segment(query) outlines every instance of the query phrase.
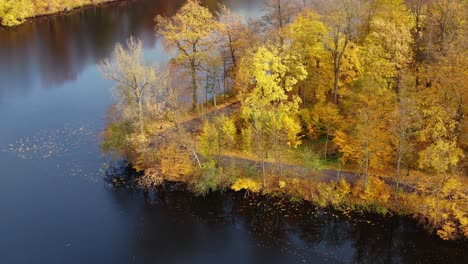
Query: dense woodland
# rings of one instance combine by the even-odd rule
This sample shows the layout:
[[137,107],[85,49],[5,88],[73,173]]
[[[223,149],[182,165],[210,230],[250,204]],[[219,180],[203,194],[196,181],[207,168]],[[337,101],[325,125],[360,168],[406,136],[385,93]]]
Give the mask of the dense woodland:
[[114,1],[112,0],[0,0],[0,25],[7,26],[14,26],[23,23],[26,18],[55,13],[70,10],[79,7]]
[[104,134],[103,148],[126,156],[135,168],[144,172],[139,183],[149,190],[167,180],[185,182],[192,191],[201,194],[224,189],[246,190],[246,196],[259,192],[287,197],[294,201],[307,200],[324,207],[329,206],[345,211],[372,212],[411,215],[428,229],[443,239],[466,239],[468,235],[467,169],[468,127],[466,116],[468,108],[467,3],[462,0],[269,0],[265,4],[264,15],[257,19],[246,19],[221,6],[216,10],[208,10],[196,0],[189,0],[173,17],[155,17],[155,30],[167,50],[174,56],[165,68],[150,66],[143,58],[141,42],[132,38],[124,46],[117,44],[113,56],[100,65],[104,75],[115,82],[116,103],[109,111],[109,124]]

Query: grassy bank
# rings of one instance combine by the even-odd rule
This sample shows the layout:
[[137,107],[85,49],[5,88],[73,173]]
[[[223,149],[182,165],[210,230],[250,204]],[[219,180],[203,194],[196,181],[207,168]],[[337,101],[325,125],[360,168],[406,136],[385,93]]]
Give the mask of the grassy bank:
[[118,0],[54,0],[50,1],[32,0],[11,0],[13,1],[0,0],[0,25],[8,27],[15,26],[25,22],[29,18],[48,15],[70,11],[73,9],[89,6],[94,6],[111,2],[120,1]]

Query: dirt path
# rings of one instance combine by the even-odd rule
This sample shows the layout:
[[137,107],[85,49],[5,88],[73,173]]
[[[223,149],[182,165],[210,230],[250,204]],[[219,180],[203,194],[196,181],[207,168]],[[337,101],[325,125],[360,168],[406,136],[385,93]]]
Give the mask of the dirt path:
[[240,109],[240,103],[239,101],[235,101],[235,102],[223,104],[216,107],[208,112],[196,117],[183,121],[180,125],[186,129],[186,130],[195,135],[199,133],[201,130],[203,123],[204,119],[209,119],[215,117],[215,116],[224,114],[225,116],[229,116],[236,111]]
[[[282,164],[281,167],[282,175],[288,177],[296,177],[301,178],[314,177],[323,182],[330,182],[339,180],[343,178],[352,185],[358,184],[360,177],[362,176],[355,172],[334,170],[330,169],[325,169],[320,172],[314,172],[312,169],[305,166],[289,164]],[[187,119],[180,123],[180,126],[194,136],[198,135],[201,131],[204,120],[208,118],[209,119],[221,114],[228,116],[240,109],[240,102],[238,101],[233,102],[220,105],[212,109],[205,114]],[[260,161],[252,159],[236,157],[225,155],[221,157],[221,163],[226,165],[231,164],[252,168],[258,171],[261,171],[261,165]],[[277,165],[273,162],[265,162],[265,170],[269,172],[277,172]],[[400,188],[407,192],[412,192],[416,191],[415,187],[406,183],[400,183]],[[388,177],[380,177],[378,178],[393,188],[396,183],[394,180]],[[175,130],[171,129],[169,130],[162,133],[169,133]]]

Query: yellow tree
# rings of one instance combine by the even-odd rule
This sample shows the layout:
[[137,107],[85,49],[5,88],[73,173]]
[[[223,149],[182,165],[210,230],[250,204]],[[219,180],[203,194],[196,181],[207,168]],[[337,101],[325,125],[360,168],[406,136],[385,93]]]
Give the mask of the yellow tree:
[[369,175],[372,169],[381,169],[387,167],[393,160],[393,145],[395,141],[395,136],[390,130],[395,114],[395,95],[390,88],[392,72],[393,68],[386,55],[385,49],[380,45],[376,45],[372,42],[366,42],[367,45],[361,48],[359,52],[362,65],[362,74],[358,80],[354,83],[352,91],[345,97],[344,104],[346,106],[345,110],[348,122],[340,129],[336,133],[334,141],[342,154],[342,160],[355,162],[362,168],[364,177],[364,187],[367,188]]
[[406,69],[401,74],[401,79],[398,90],[398,98],[395,104],[395,114],[390,131],[394,134],[395,139],[393,147],[395,152],[395,202],[397,201],[400,190],[399,189],[400,184],[403,174],[403,166],[406,165],[407,169],[407,174],[409,175],[411,165],[417,158],[414,152],[416,140],[417,122],[419,118],[418,110],[415,106],[416,104],[414,78],[410,70]]
[[443,184],[445,181],[445,175],[451,167],[457,165],[460,160],[463,156],[462,150],[459,148],[455,134],[456,123],[452,118],[447,110],[441,105],[433,105],[422,110],[423,118],[425,125],[419,132],[419,140],[423,143],[427,143],[423,150],[419,152],[420,157],[419,164],[420,168],[430,170],[442,175],[444,176]]
[[360,168],[364,177],[364,188],[368,188],[368,181],[370,173],[372,169],[382,169],[392,162],[393,156],[393,149],[391,144],[394,140],[393,136],[389,131],[392,116],[393,104],[392,93],[384,89],[380,89],[371,79],[361,80],[356,89],[358,91],[352,93],[346,100],[350,107],[350,112],[347,116],[348,120],[347,125],[338,130],[335,135],[334,141],[342,154],[342,162],[350,161],[356,163]]
[[34,7],[30,0],[0,0],[0,21],[2,25],[7,26],[14,26],[23,23],[26,18],[32,15],[34,11]]
[[456,42],[459,38],[463,37],[463,31],[466,30],[466,13],[468,6],[467,0],[439,0],[437,1],[431,1],[428,6],[426,22],[424,26],[427,36],[426,52],[428,56],[437,58],[438,55],[444,55],[445,52],[451,48],[452,44]]
[[431,72],[426,75],[431,81],[430,87],[424,88],[418,93],[419,103],[418,107],[422,117],[420,124],[419,139],[423,146],[420,152],[419,166],[443,176],[442,183],[437,189],[444,184],[447,178],[449,170],[455,168],[463,157],[462,147],[466,147],[466,118],[468,95],[466,91],[467,73],[467,61],[466,56],[450,56],[438,63],[430,66]]
[[200,147],[199,149],[202,155],[213,161],[216,156],[217,159],[216,164],[220,165],[222,153],[222,150],[227,147],[233,145],[235,137],[236,132],[236,128],[233,120],[223,115],[213,117],[213,120],[204,122],[203,129],[201,134],[199,138],[200,143]]
[[335,132],[341,126],[343,121],[343,117],[340,112],[337,106],[332,103],[328,102],[321,102],[314,105],[311,110],[309,114],[310,118],[308,125],[308,131],[310,136],[320,136],[325,135],[324,158],[326,160],[328,156],[329,142],[331,137]]
[[371,3],[373,11],[366,27],[367,36],[363,39],[362,56],[362,61],[365,66],[365,71],[366,78],[372,78],[378,85],[382,89],[394,89],[398,98],[394,103],[394,111],[387,110],[394,113],[391,120],[393,121],[387,132],[393,134],[394,139],[393,143],[393,147],[395,151],[396,177],[396,190],[400,181],[402,164],[407,155],[409,148],[409,136],[411,121],[411,116],[409,106],[409,98],[406,92],[400,98],[401,88],[402,72],[411,61],[411,55],[412,36],[410,31],[413,27],[413,20],[403,1],[399,0],[376,0]]
[[307,66],[308,76],[299,87],[298,93],[301,98],[304,105],[306,104],[306,89],[312,97],[313,103],[325,101],[326,95],[330,88],[332,77],[331,63],[327,63],[327,52],[323,44],[323,40],[327,32],[326,26],[320,19],[319,15],[309,10],[305,10],[297,15],[292,23],[285,28],[285,36],[292,41],[290,49],[300,56],[302,65]]
[[265,158],[268,148],[273,148],[279,172],[281,172],[280,163],[280,147],[284,145],[297,146],[300,142],[298,135],[300,131],[300,126],[297,120],[297,114],[299,107],[300,100],[296,95],[291,96],[288,94],[299,81],[304,79],[307,75],[305,67],[298,62],[294,56],[288,55],[282,58],[277,48],[269,47],[261,47],[247,58],[242,60],[242,64],[239,69],[238,77],[243,77],[248,88],[242,91],[239,95],[242,105],[242,113],[245,118],[251,125],[256,140],[258,153],[262,163],[262,170],[264,185],[266,184],[265,177]]
[[168,18],[157,15],[156,20],[157,33],[164,37],[164,46],[170,50],[176,50],[178,54],[175,61],[180,65],[188,69],[190,73],[192,81],[192,89],[193,109],[196,109],[198,105],[198,88],[197,73],[201,68],[203,62],[209,53],[214,43],[211,37],[217,27],[217,23],[209,9],[202,6],[198,0],[188,0],[178,11],[173,17]]
[[414,26],[414,20],[402,0],[378,0],[376,10],[374,15],[370,22],[370,31],[365,40],[365,45],[370,52],[379,53],[375,55],[384,60],[388,67],[382,68],[382,72],[377,73],[389,79],[388,84],[393,87],[399,96],[399,87],[401,79],[401,71],[410,63],[412,56],[412,46],[413,42],[411,30]]
[[468,6],[466,1],[452,0],[442,0],[429,3],[427,10],[427,18],[424,22],[424,33],[433,37],[424,39],[425,43],[422,47],[425,56],[418,66],[417,78],[418,104],[419,111],[422,118],[420,124],[419,139],[420,143],[420,153],[419,166],[443,177],[434,187],[437,191],[443,186],[449,176],[450,172],[459,172],[458,166],[464,155],[463,150],[468,145],[466,137],[467,125],[466,119],[468,95],[466,90],[468,62],[466,44],[466,16],[463,12]]
[[334,0],[328,2],[322,16],[326,25],[327,25],[328,33],[324,43],[331,57],[333,73],[333,83],[332,90],[334,103],[338,104],[340,84],[340,79],[343,73],[343,65],[345,62],[347,50],[351,47],[353,47],[352,43],[353,37],[354,39],[361,20],[359,17],[359,5],[356,0]]

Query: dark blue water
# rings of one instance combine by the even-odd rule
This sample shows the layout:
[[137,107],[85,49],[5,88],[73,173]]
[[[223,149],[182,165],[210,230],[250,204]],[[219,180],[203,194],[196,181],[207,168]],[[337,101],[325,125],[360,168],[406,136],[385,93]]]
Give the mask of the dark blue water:
[[[181,191],[169,192],[164,202],[146,203],[140,190],[115,189],[104,182],[106,159],[101,155],[98,132],[104,128],[106,112],[111,102],[110,83],[102,78],[96,64],[111,53],[116,42],[122,42],[131,35],[142,38],[148,60],[163,63],[167,58],[154,34],[153,19],[156,14],[173,14],[181,1],[158,1],[142,0],[76,11],[70,14],[32,20],[16,28],[0,30],[0,263],[307,263],[463,263],[468,257],[466,245],[447,243],[427,235],[409,221],[395,218],[375,221],[357,220],[318,211],[308,206],[297,206],[294,213],[285,211],[273,201],[252,201],[231,193],[215,194],[205,198],[198,198]],[[226,4],[244,15],[256,15],[261,9],[261,1],[231,1]],[[209,1],[208,5],[213,8],[217,1]]]

